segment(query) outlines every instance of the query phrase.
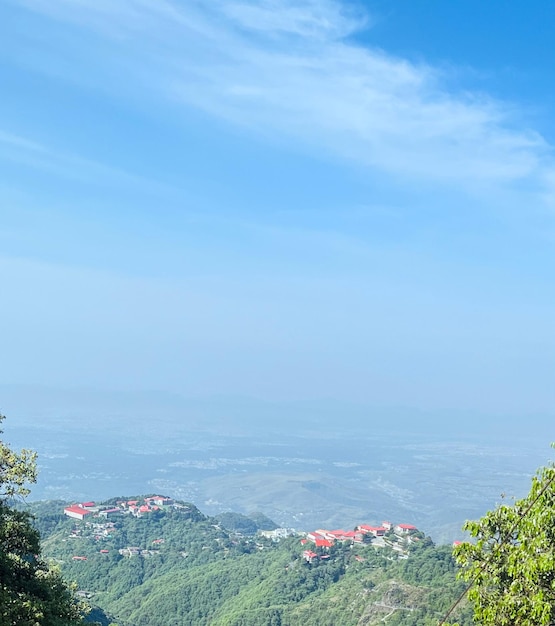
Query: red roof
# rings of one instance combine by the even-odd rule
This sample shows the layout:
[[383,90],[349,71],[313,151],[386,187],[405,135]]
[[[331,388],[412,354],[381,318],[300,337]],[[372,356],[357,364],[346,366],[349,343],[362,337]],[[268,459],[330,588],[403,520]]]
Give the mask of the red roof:
[[319,538],[315,539],[315,545],[318,547],[330,547],[334,546],[332,542],[326,539],[317,539]]
[[315,553],[309,550],[305,550],[303,553],[303,556],[310,558],[316,558],[318,555]]
[[101,555],[102,554],[106,554],[109,553],[109,550],[105,549],[104,549],[100,550]]
[[307,536],[308,538],[313,540],[323,538],[323,536],[320,532],[314,531],[307,534]]
[[82,507],[78,505],[73,505],[64,508],[64,512],[70,512],[72,513],[84,515],[91,514],[92,512],[87,510]]
[[349,539],[353,539],[356,535],[355,531],[335,530],[331,531],[328,531],[328,534],[335,538],[339,540]]
[[405,530],[417,530],[417,529],[414,525],[406,524],[398,524],[398,527]]
[[95,503],[91,501],[92,502],[85,502],[80,505],[83,507],[94,507],[95,505]]
[[330,536],[338,540],[354,539],[357,534],[353,531],[347,531],[338,529],[338,530],[326,531],[328,536]]

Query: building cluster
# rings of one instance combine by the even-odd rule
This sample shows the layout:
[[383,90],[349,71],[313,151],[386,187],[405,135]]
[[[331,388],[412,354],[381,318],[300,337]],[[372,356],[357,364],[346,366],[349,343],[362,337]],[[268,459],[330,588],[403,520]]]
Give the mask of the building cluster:
[[174,500],[168,497],[162,496],[152,496],[139,500],[121,500],[116,502],[116,505],[96,505],[95,502],[86,502],[74,504],[64,508],[64,514],[69,517],[74,519],[83,520],[89,516],[103,517],[107,519],[118,515],[129,514],[139,517],[146,514],[174,505]]
[[[359,544],[368,543],[375,540],[377,545],[388,545],[385,539],[387,534],[393,535],[393,538],[409,538],[418,531],[417,527],[409,524],[399,524],[393,525],[391,522],[385,521],[379,526],[374,526],[363,524],[357,526],[354,531],[320,529],[307,533],[305,538],[300,541],[304,546],[309,542],[313,543],[315,547],[324,549],[325,550],[332,547],[337,542],[350,542],[354,544]],[[328,558],[328,555],[318,555],[312,549],[308,549],[303,552],[303,556],[307,562],[312,562],[316,559]]]
[[292,528],[279,528],[272,530],[259,530],[257,534],[260,536],[277,541],[297,534],[296,530]]
[[[354,530],[347,531],[340,529],[335,530],[319,529],[307,533],[301,541],[302,546],[312,543],[315,549],[319,547],[318,553],[311,549],[304,549],[303,558],[310,563],[331,558],[327,551],[337,542],[349,542],[353,544],[365,544],[372,543],[377,546],[390,546],[394,549],[403,551],[401,540],[417,540],[419,536],[413,536],[419,531],[415,525],[401,523],[395,525],[385,520],[379,527],[365,524],[358,525]],[[142,499],[118,500],[115,505],[97,505],[93,502],[78,503],[64,508],[64,514],[72,519],[85,520],[88,516],[107,519],[120,515],[131,515],[138,517],[169,507],[183,508],[168,497],[154,495]],[[133,546],[120,549],[119,553],[123,556],[152,556],[159,553],[160,544],[165,543],[163,538],[153,540],[151,549],[143,549]],[[296,534],[295,529],[279,528],[272,531],[259,531],[259,534],[277,541],[283,538]],[[92,523],[96,541],[108,536],[114,529],[114,523]],[[73,560],[86,560],[86,557],[75,555]],[[80,530],[77,526],[73,532],[79,534]],[[364,561],[363,557],[356,556],[357,560]],[[100,550],[101,553],[108,553],[108,550]]]

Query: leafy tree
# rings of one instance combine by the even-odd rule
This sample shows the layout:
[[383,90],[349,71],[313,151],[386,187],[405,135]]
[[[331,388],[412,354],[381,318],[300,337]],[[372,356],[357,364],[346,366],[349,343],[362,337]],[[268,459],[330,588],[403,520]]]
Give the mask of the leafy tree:
[[[5,626],[69,626],[82,623],[79,606],[75,601],[72,592],[63,581],[59,573],[48,568],[46,564],[40,557],[40,537],[38,531],[33,527],[30,515],[13,507],[10,499],[26,496],[29,492],[27,485],[36,480],[36,471],[35,454],[27,449],[17,453],[0,439],[0,625]],[[5,419],[0,414],[0,423]]]
[[[36,453],[26,449],[22,450],[18,453],[10,449],[9,446],[0,440],[0,501],[4,501],[8,498],[16,496],[24,496],[29,494],[29,490],[25,485],[36,482]],[[0,423],[6,418],[0,413]],[[0,428],[0,434],[4,433]]]
[[481,624],[489,626],[547,626],[555,623],[555,466],[551,465],[540,470],[533,479],[529,495],[511,505],[502,505],[489,512],[480,520],[466,523],[465,527],[475,539],[474,543],[464,543],[455,550],[456,559],[462,567],[462,577],[472,583],[468,596],[474,604],[475,619]]

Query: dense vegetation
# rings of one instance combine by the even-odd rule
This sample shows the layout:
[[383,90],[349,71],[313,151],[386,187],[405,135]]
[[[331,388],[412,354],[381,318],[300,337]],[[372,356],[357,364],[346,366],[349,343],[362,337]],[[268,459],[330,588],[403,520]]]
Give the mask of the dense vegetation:
[[[319,558],[310,563],[303,558],[303,551],[311,545],[302,546],[298,535],[277,542],[258,536],[244,536],[228,530],[222,524],[245,526],[243,516],[206,517],[192,505],[183,503],[180,509],[167,508],[138,518],[130,515],[119,516],[109,522],[95,518],[79,522],[63,516],[63,502],[33,504],[37,526],[44,535],[43,549],[61,568],[67,580],[76,580],[81,594],[100,607],[121,626],[224,626],[345,626],[387,624],[394,626],[434,626],[462,588],[455,576],[455,565],[449,547],[435,547],[429,539],[413,544],[408,557],[389,548],[376,548],[371,545],[336,544],[326,553],[313,547]],[[456,616],[461,624],[471,625],[469,607],[465,606]],[[96,612],[95,619],[108,623],[109,619]],[[258,517],[260,524],[272,526],[271,521]]]
[[[81,623],[81,608],[75,600],[73,592],[66,585],[57,571],[49,567],[41,557],[40,535],[32,525],[29,513],[17,509],[14,505],[13,499],[28,494],[27,484],[35,481],[35,455],[27,449],[17,453],[0,440],[0,626],[71,626]],[[4,419],[0,414],[0,423]]]
[[474,604],[476,620],[481,624],[495,626],[549,626],[555,623],[555,466],[551,465],[541,469],[533,479],[530,491],[526,497],[511,504],[504,504],[489,512],[480,520],[466,523],[465,527],[475,540],[458,546],[456,553],[464,578],[472,583],[468,594]]
[[[229,512],[209,519],[193,505],[156,496],[134,498],[142,507],[113,498],[100,508],[91,506],[85,519],[76,521],[64,515],[64,501],[41,502],[24,506],[16,499],[28,493],[27,484],[35,479],[35,457],[30,451],[15,452],[0,440],[0,626],[76,626],[85,620],[104,626],[119,624],[123,626],[225,626],[374,626],[435,626],[448,617],[460,626],[476,623],[494,626],[548,626],[553,624],[555,601],[555,466],[544,467],[534,479],[529,495],[511,505],[503,505],[465,526],[476,541],[462,544],[456,551],[460,572],[448,546],[438,547],[425,535],[397,536],[391,530],[381,542],[342,543],[322,549],[281,532],[278,542],[256,532],[275,528],[275,524],[261,513],[245,516]],[[470,582],[469,593],[473,607],[464,599],[466,586],[459,578]],[[92,611],[77,597],[94,603]],[[75,580],[74,588],[66,582]]]

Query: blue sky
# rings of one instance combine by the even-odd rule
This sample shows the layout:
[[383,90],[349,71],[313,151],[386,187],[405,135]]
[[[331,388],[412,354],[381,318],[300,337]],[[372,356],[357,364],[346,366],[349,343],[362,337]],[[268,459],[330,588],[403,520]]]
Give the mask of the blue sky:
[[553,411],[555,358],[555,82],[552,75],[554,6],[551,2],[408,1],[340,2],[329,0],[188,1],[168,0],[9,0],[0,6],[0,258],[2,349],[0,376],[4,382],[76,387],[171,390],[188,395],[234,394],[281,400],[330,398],[382,406],[475,410],[494,415]]

